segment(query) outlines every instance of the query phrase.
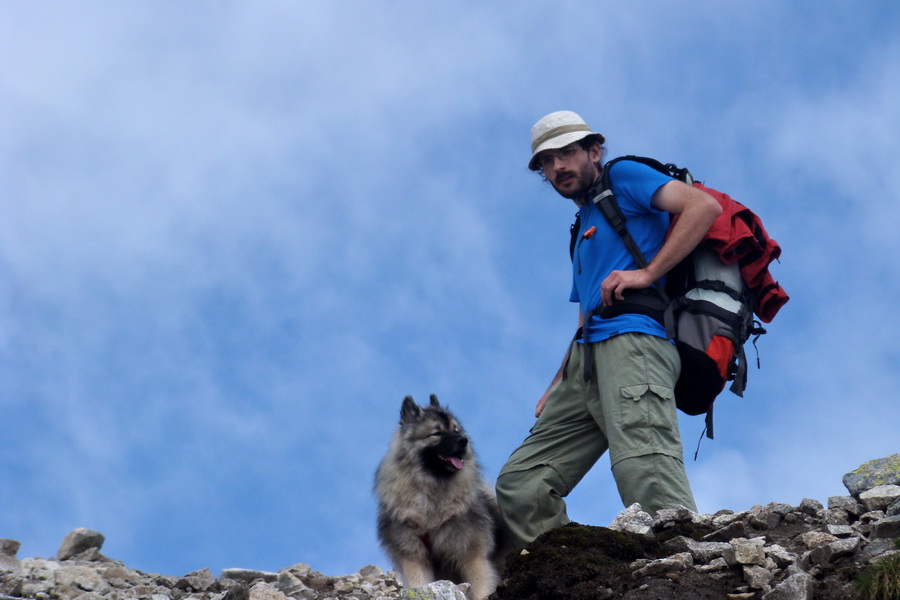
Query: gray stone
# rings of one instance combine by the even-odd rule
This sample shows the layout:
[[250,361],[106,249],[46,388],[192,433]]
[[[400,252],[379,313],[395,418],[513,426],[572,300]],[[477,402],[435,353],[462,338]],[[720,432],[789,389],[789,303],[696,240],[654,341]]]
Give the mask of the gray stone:
[[205,568],[200,570],[189,573],[179,580],[175,585],[176,589],[198,592],[203,592],[209,590],[216,585],[217,580],[208,568]]
[[733,539],[747,536],[747,529],[744,520],[735,520],[709,534],[703,537],[704,541],[717,542],[728,542]]
[[0,539],[0,574],[6,573],[11,574],[19,574],[22,570],[21,564],[16,555],[20,547],[20,542],[9,539]]
[[666,528],[678,523],[692,522],[693,523],[701,523],[705,520],[702,516],[682,506],[675,509],[662,509],[658,511],[653,519],[652,526],[653,530],[658,531]]
[[761,566],[753,565],[744,565],[743,570],[744,580],[751,588],[759,590],[762,589],[770,583],[774,579],[774,574],[768,569]]
[[64,566],[54,572],[54,580],[55,586],[60,587],[69,588],[83,592],[91,592],[104,593],[109,591],[110,587],[109,583],[99,575],[95,569],[87,566]]
[[900,453],[870,461],[865,463],[855,470],[844,475],[843,483],[852,496],[858,497],[862,493],[875,487],[883,485],[900,485]]
[[448,581],[438,581],[426,585],[420,588],[404,589],[399,596],[401,600],[466,600],[466,594],[460,589],[464,586],[458,586]]
[[65,536],[57,553],[57,559],[61,561],[70,559],[94,549],[98,554],[105,540],[104,536],[99,532],[83,528],[79,528],[74,530]]
[[674,555],[670,557],[651,561],[633,572],[633,576],[638,579],[652,576],[661,575],[666,573],[683,571],[693,566],[693,556],[688,552],[682,552]]
[[810,531],[797,537],[806,547],[810,549],[836,541],[836,537],[828,533],[821,531]]
[[861,561],[869,561],[886,553],[892,552],[898,550],[894,539],[886,538],[878,538],[876,539],[872,539],[868,545],[861,551],[859,557]]
[[851,526],[847,525],[842,525],[826,524],[826,532],[838,538],[845,538],[854,535],[854,530]]
[[824,509],[823,505],[817,500],[807,498],[802,500],[798,508],[800,512],[816,518],[820,517]]
[[851,521],[851,514],[847,511],[841,508],[828,508],[823,515],[823,522],[827,525],[850,525]]
[[271,586],[261,582],[251,586],[249,593],[249,600],[289,600],[288,596]]
[[801,572],[791,575],[763,596],[763,600],[813,600],[814,584],[813,576]]
[[832,561],[837,558],[854,554],[859,546],[860,539],[854,536],[853,538],[843,539],[817,546],[812,549],[809,557],[811,562],[820,566],[826,566]]
[[765,546],[764,549],[766,557],[773,560],[779,568],[785,568],[790,565],[795,563],[797,559],[797,555],[778,544],[772,544],[774,545]]
[[775,528],[782,521],[783,515],[771,510],[768,507],[756,506],[750,510],[748,517],[748,522],[753,528],[766,530]]
[[842,509],[857,517],[865,511],[861,504],[852,496],[833,496],[828,498],[828,509]]
[[229,568],[222,571],[220,575],[220,579],[224,579],[240,581],[247,583],[252,583],[255,581],[262,581],[268,583],[273,583],[278,580],[279,574],[277,573],[259,571],[235,568]]
[[720,557],[712,560],[709,564],[704,565],[700,565],[694,568],[699,572],[706,573],[724,571],[729,570],[730,567],[725,559]]
[[383,577],[385,574],[382,568],[378,566],[374,565],[367,565],[356,572],[362,577],[365,578],[372,578]]
[[697,563],[708,563],[717,558],[722,557],[724,552],[731,548],[731,544],[723,542],[700,542],[683,536],[679,536],[666,542],[663,546],[668,550],[674,552],[688,552]]
[[871,535],[872,538],[896,538],[900,537],[900,514],[884,518],[872,524]]
[[730,565],[763,565],[765,562],[764,538],[743,539],[737,538],[730,543],[731,547],[723,552],[723,557]]
[[9,556],[15,558],[19,549],[21,545],[18,541],[10,539],[0,539],[0,555],[5,556]]
[[900,485],[880,485],[861,493],[859,497],[867,511],[873,511],[884,510],[900,498]]
[[649,532],[654,521],[653,517],[642,509],[641,504],[635,503],[619,513],[610,525],[610,529],[640,534],[645,534]]

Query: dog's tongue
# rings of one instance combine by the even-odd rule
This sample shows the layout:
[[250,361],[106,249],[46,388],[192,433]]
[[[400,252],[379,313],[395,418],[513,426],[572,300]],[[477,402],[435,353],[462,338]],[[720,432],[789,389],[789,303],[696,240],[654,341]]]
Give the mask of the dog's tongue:
[[448,459],[452,466],[458,470],[462,469],[464,464],[462,459],[455,457],[451,457]]

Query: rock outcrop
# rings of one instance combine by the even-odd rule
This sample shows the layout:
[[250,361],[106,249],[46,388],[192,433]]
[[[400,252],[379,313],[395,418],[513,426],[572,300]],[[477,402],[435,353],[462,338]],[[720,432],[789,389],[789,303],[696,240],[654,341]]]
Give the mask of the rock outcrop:
[[739,512],[723,511],[710,515],[696,514],[686,509],[662,511],[653,518],[635,505],[622,512],[607,529],[574,524],[547,533],[510,560],[497,598],[527,600],[570,598],[574,599],[691,600],[706,598],[737,600],[845,600],[861,597],[856,578],[863,572],[882,561],[893,561],[893,590],[900,590],[900,454],[866,464],[843,478],[850,495],[830,497],[826,507],[816,500],[804,499],[797,507],[776,502]]
[[[795,506],[775,502],[740,512],[724,511],[709,515],[681,509],[665,510],[652,517],[635,505],[622,512],[608,528],[572,524],[548,533],[509,559],[503,582],[495,595],[498,600],[581,599],[673,600],[710,598],[736,600],[843,600],[860,597],[856,582],[858,574],[884,561],[900,561],[900,458],[899,454],[866,464],[843,478],[849,495],[829,498],[827,506],[807,498]],[[228,568],[217,576],[205,569],[179,576],[144,573],[102,555],[103,534],[78,528],[64,538],[55,559],[16,557],[21,544],[14,540],[0,540],[0,600],[396,600],[405,599],[462,600],[467,587],[440,582],[419,590],[402,590],[396,574],[371,565],[343,577],[326,576],[301,563],[272,573]]]

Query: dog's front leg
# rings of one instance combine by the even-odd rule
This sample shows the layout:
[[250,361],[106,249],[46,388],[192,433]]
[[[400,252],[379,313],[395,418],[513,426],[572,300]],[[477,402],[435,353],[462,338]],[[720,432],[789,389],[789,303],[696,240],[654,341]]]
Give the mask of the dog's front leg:
[[414,557],[405,557],[400,560],[399,567],[403,581],[404,587],[411,588],[420,588],[434,580],[434,573],[430,564]]
[[483,600],[496,590],[499,580],[499,576],[490,561],[485,557],[480,557],[471,560],[462,565],[461,573],[463,580],[470,583],[471,587],[469,591],[469,596],[471,600]]

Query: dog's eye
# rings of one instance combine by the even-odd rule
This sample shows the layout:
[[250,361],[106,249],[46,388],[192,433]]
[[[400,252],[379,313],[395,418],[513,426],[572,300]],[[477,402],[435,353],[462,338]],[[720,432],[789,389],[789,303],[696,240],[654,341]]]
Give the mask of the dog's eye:
[[442,435],[443,434],[439,431],[435,431],[431,433],[429,437],[438,437]]

